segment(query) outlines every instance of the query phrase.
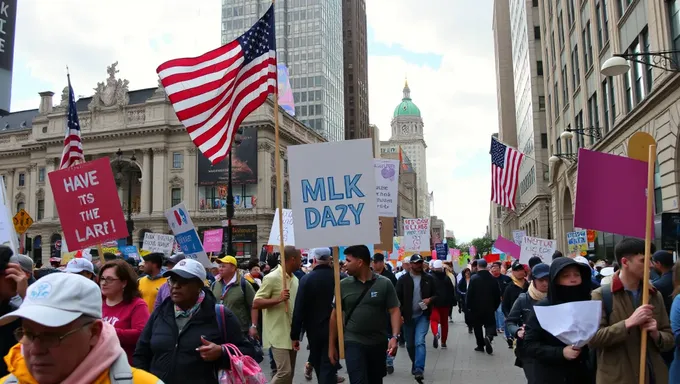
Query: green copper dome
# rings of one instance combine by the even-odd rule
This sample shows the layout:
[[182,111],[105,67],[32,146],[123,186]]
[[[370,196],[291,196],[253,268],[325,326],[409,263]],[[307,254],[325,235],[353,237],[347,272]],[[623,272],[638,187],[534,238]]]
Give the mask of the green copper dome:
[[401,103],[395,108],[394,113],[394,118],[401,116],[412,116],[421,117],[421,113],[419,108],[413,103],[410,97],[410,89],[406,80],[403,92],[403,98]]

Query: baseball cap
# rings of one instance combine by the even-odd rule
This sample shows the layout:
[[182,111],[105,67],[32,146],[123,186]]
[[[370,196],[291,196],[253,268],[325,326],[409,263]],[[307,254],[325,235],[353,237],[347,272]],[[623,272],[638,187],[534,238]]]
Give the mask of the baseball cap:
[[162,266],[163,264],[164,258],[164,254],[163,253],[153,252],[155,253],[151,253],[144,256],[143,257],[144,262],[148,262],[158,264],[156,265]]
[[179,253],[174,255],[165,260],[164,264],[166,265],[171,264],[175,265],[176,264],[180,261],[185,259],[186,257],[183,253]]
[[[11,262],[15,262],[19,264],[21,268],[25,272],[30,273],[34,272],[33,271],[34,264],[33,261],[29,256],[21,254],[16,254],[18,255],[14,255],[11,259]],[[13,260],[16,259],[16,261]]]
[[600,272],[600,274],[604,277],[606,277],[614,274],[614,268],[612,267],[604,267]]
[[672,253],[665,250],[660,250],[655,252],[652,256],[652,261],[657,262],[658,262],[664,266],[668,266],[669,267],[673,265],[673,255]]
[[544,278],[550,274],[550,266],[546,264],[542,263],[538,263],[540,264],[535,265],[532,270],[532,277],[535,279],[540,279]]
[[64,273],[52,273],[40,279],[28,287],[27,293],[21,306],[16,310],[0,318],[0,327],[19,318],[27,319],[47,327],[62,327],[74,321],[83,315],[99,319],[102,317],[102,299],[101,292],[96,283],[80,275]]
[[443,268],[443,264],[442,260],[436,259],[438,260],[434,260],[432,264],[432,268],[436,269],[440,269]]
[[235,257],[228,255],[222,258],[218,258],[217,261],[218,264],[223,264],[221,263],[227,264],[231,264],[235,266],[237,266],[237,261]]
[[588,266],[588,268],[592,270],[592,269],[590,266],[589,262],[585,257],[581,256],[577,256],[573,258],[575,262]]
[[[309,251],[308,256],[312,257],[316,260],[324,261],[330,259],[331,253],[331,252],[330,248],[326,247],[321,247],[323,248],[314,248]],[[308,261],[311,263],[311,260]]]
[[410,257],[410,263],[417,263],[422,262],[424,261],[421,255],[417,254],[415,254]]
[[512,271],[519,271],[524,270],[524,266],[518,261],[517,261],[512,264]]
[[95,275],[93,264],[89,260],[82,258],[74,258],[68,262],[64,272],[68,273],[77,274],[84,271],[89,272]]
[[170,277],[174,275],[178,276],[185,279],[197,279],[203,282],[206,278],[206,273],[205,269],[201,263],[196,260],[190,259],[185,259],[180,261],[176,264],[172,270],[169,270],[163,273],[163,277]]
[[384,262],[385,260],[385,255],[381,253],[376,253],[375,255],[374,253],[372,260],[375,262]]

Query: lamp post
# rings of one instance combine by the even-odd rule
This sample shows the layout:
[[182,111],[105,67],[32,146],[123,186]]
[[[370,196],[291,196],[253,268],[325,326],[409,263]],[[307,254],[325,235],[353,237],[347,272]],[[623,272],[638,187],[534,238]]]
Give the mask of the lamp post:
[[679,50],[671,50],[669,51],[646,52],[636,53],[629,53],[615,54],[604,62],[601,67],[601,74],[610,77],[622,75],[628,72],[630,68],[630,61],[641,64],[645,66],[650,66],[668,72],[680,73],[680,66],[677,60],[677,56],[680,52]]
[[228,181],[227,190],[226,213],[226,218],[228,227],[227,230],[227,254],[229,255],[236,256],[233,248],[233,234],[234,204],[233,188],[232,167],[232,155],[234,148],[241,144],[242,140],[243,128],[239,127],[235,135],[234,140],[228,154]]
[[[132,245],[133,239],[132,237],[134,229],[134,222],[132,218],[132,181],[134,172],[133,168],[130,164],[128,167],[128,180],[127,203],[127,217],[126,224],[129,234],[127,241],[127,245]],[[119,173],[122,179],[123,161],[123,153],[120,148],[116,153]],[[136,162],[136,158],[133,152],[129,162],[132,164]]]

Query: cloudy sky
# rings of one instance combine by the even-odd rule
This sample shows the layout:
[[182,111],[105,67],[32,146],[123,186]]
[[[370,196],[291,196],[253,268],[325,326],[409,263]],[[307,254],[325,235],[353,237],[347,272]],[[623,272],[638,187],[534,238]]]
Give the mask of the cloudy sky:
[[[497,130],[492,27],[492,1],[440,0],[415,1],[407,0],[368,0],[368,24],[370,121],[380,128],[382,141],[390,138],[390,118],[395,107],[401,100],[404,76],[408,76],[413,100],[422,111],[428,148],[428,183],[435,196],[434,213],[445,220],[447,229],[452,229],[459,240],[466,241],[483,235],[488,224],[490,183],[488,147],[491,133]],[[195,56],[220,45],[220,0],[188,2],[181,0],[118,0],[115,6],[103,6],[101,2],[81,0],[21,0],[18,13],[12,103],[12,111],[37,108],[39,101],[38,92],[48,90],[55,91],[55,104],[66,82],[65,71],[68,64],[76,94],[89,96],[98,82],[106,80],[106,66],[118,60],[120,76],[129,80],[131,89],[156,86],[155,68],[164,60],[184,56]]]

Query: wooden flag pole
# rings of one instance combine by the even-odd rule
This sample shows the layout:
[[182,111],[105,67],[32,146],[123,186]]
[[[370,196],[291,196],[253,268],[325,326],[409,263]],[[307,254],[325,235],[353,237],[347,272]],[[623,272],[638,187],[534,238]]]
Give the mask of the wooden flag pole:
[[333,247],[332,251],[333,257],[335,288],[335,304],[336,318],[338,342],[339,356],[340,359],[345,359],[344,336],[344,331],[342,307],[340,279],[339,247]]
[[[649,145],[648,154],[647,196],[646,203],[646,217],[645,240],[645,255],[642,294],[642,306],[649,303],[650,267],[651,257],[652,229],[652,220],[654,196],[654,176],[656,160],[656,143]],[[646,380],[646,361],[648,333],[642,328],[641,335],[640,368],[639,384],[645,384]]]

